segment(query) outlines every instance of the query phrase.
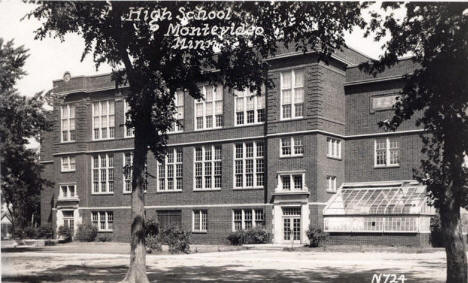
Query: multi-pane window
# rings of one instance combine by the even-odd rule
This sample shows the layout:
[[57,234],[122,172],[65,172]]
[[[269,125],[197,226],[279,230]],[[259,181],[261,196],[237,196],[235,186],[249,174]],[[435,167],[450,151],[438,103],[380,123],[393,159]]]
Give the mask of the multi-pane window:
[[115,134],[115,113],[114,108],[115,102],[112,100],[108,100],[106,101],[102,101],[93,103],[93,136],[94,140],[114,138]]
[[114,189],[114,158],[113,154],[99,154],[93,156],[92,161],[92,173],[93,193],[113,193]]
[[196,147],[194,151],[195,157],[194,161],[195,173],[195,190],[212,189],[220,189],[222,186],[222,148],[220,144],[215,146],[210,146]]
[[336,192],[336,187],[337,189],[336,182],[336,176],[327,176],[327,191],[330,192]]
[[372,110],[385,110],[392,109],[395,104],[396,103],[399,96],[400,95],[388,95],[384,96],[378,96],[372,97]]
[[279,175],[279,189],[282,191],[301,191],[305,190],[304,179],[304,175],[302,174],[287,174],[283,175]]
[[245,230],[250,229],[256,227],[264,227],[265,223],[264,218],[264,214],[263,209],[234,209],[233,212],[233,231]]
[[341,157],[341,140],[333,138],[327,138],[327,142],[328,148],[327,153],[327,157],[336,158],[340,159]]
[[174,119],[176,120],[172,126],[171,130],[168,132],[179,132],[183,131],[184,125],[184,92],[182,91],[177,91],[175,94],[175,99],[174,101],[176,113],[174,115]]
[[247,89],[243,91],[234,91],[235,99],[235,104],[236,116],[235,121],[236,125],[242,125],[249,124],[260,123],[265,121],[265,96],[263,93],[259,96]]
[[239,143],[235,144],[234,153],[234,163],[235,173],[234,188],[243,188],[264,187],[264,142],[247,142],[245,143]]
[[112,231],[113,229],[113,212],[111,211],[92,211],[91,216],[92,224],[96,227],[97,227],[98,231]]
[[171,149],[168,149],[167,155],[165,157],[163,162],[158,162],[158,184],[157,191],[181,191],[183,188],[183,168],[182,164],[183,160],[183,153],[182,148],[175,148]]
[[61,158],[61,172],[72,172],[76,170],[76,164],[75,157],[71,156],[66,156]]
[[75,119],[75,106],[70,104],[65,105],[61,106],[61,138],[62,142],[67,142],[74,141],[76,140]]
[[377,167],[394,166],[398,166],[400,162],[400,154],[399,143],[396,139],[387,138],[375,140],[375,166]]
[[66,198],[64,199],[71,198],[77,198],[76,185],[60,185],[59,199],[60,198]]
[[197,130],[204,129],[219,128],[223,126],[223,90],[222,86],[207,86],[202,86],[202,94],[204,99],[199,99],[195,101],[195,129]]
[[304,70],[291,70],[293,71],[281,72],[281,119],[299,118],[303,116],[304,94]]
[[192,231],[195,232],[207,232],[207,211],[205,210],[193,210],[193,224]]
[[123,186],[123,192],[126,193],[131,193],[132,191],[132,182],[133,170],[132,165],[133,167],[133,153],[131,152],[127,152],[123,154],[123,181],[124,179]]
[[280,156],[282,157],[295,156],[302,156],[304,152],[303,140],[302,137],[284,137],[286,138],[281,138],[280,142],[281,144],[281,152]]
[[[128,127],[126,124],[124,127],[124,137],[134,137],[134,128]],[[127,113],[130,109],[130,107],[127,101],[125,101],[124,104],[124,121],[126,121],[130,120],[130,119],[127,114]]]

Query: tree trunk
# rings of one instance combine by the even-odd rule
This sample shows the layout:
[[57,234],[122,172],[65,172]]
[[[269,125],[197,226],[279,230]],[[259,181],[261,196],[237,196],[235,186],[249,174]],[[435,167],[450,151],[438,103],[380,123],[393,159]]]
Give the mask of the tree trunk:
[[462,228],[460,218],[460,206],[455,203],[455,199],[450,201],[452,202],[443,204],[440,209],[441,225],[446,253],[447,271],[447,283],[467,283],[467,259],[465,251],[465,245],[462,232]]
[[146,259],[145,236],[145,225],[144,202],[145,168],[147,149],[143,135],[145,132],[138,129],[135,129],[133,169],[132,190],[132,212],[131,241],[130,262],[129,269],[123,282],[140,283],[149,282],[146,272]]

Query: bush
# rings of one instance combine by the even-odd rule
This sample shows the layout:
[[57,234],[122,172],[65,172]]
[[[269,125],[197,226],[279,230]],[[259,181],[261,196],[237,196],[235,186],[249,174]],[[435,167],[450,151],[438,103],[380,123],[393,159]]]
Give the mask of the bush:
[[108,242],[112,241],[112,237],[109,235],[101,235],[98,237],[98,241],[103,242]]
[[159,233],[159,226],[156,220],[152,218],[150,218],[145,221],[145,237],[152,236],[157,236]]
[[58,230],[58,234],[62,239],[63,241],[67,242],[72,240],[72,236],[70,228],[66,226],[60,226]]
[[76,239],[83,242],[91,242],[95,240],[97,236],[98,232],[97,228],[94,226],[90,224],[80,224],[78,227],[78,229],[76,235]]
[[16,227],[15,229],[14,227],[13,234],[13,238],[16,239],[23,239],[25,238],[25,234],[23,229],[21,228]]
[[265,230],[259,228],[255,228],[253,229],[236,231],[229,234],[227,238],[229,242],[233,245],[254,244],[262,244],[270,242],[271,238],[271,234]]
[[440,218],[438,214],[433,217],[431,217],[430,222],[430,232],[431,230],[430,236],[430,240],[432,247],[443,247],[443,235],[441,229],[440,222]]
[[52,239],[54,234],[54,233],[53,229],[51,225],[42,225],[44,226],[40,226],[37,230],[37,237],[41,239]]
[[307,231],[306,233],[308,238],[309,238],[310,243],[309,246],[312,247],[318,247],[324,242],[327,240],[328,234],[323,232],[320,228],[318,228],[310,227]]
[[162,245],[160,237],[161,236],[149,235],[145,237],[145,239],[147,251],[149,253],[161,252],[162,250]]
[[28,226],[23,229],[24,235],[25,238],[29,239],[33,239],[37,238],[37,229],[34,227],[32,227]]
[[190,253],[190,241],[191,233],[183,230],[177,227],[171,227],[167,229],[160,232],[160,241],[165,244],[169,245],[169,253],[177,253],[181,252],[186,253]]

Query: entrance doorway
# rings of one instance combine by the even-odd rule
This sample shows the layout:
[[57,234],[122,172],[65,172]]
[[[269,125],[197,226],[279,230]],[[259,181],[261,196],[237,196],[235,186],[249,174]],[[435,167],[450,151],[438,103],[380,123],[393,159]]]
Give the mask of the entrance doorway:
[[64,226],[69,228],[72,236],[74,235],[74,211],[63,211]]
[[301,233],[302,235],[301,226],[301,207],[283,207],[283,240],[288,241],[301,242]]

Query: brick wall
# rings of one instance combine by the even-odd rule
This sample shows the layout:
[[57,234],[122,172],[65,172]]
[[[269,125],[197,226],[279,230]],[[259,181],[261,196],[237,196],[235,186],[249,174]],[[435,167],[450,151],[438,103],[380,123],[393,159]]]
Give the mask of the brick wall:
[[353,233],[354,234],[346,233],[331,233],[327,242],[327,244],[334,245],[372,245],[395,246],[406,246],[427,247],[431,246],[429,238],[430,234],[426,233],[395,233],[391,234],[377,233],[363,233],[359,234]]

